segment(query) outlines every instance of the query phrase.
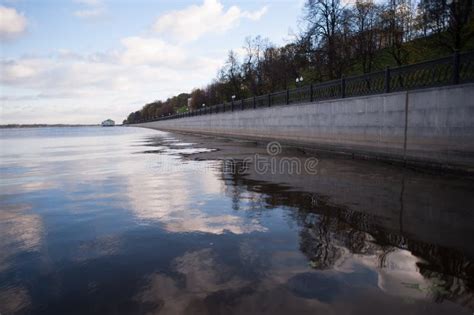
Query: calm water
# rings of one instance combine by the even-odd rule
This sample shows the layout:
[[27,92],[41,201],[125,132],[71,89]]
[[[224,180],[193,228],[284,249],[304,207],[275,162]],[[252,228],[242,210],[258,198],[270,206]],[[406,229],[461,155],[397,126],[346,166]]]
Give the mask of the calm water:
[[[259,173],[242,161],[256,153],[265,154],[265,148],[250,143],[184,136],[142,129],[118,128],[53,128],[2,130],[0,134],[0,314],[7,314],[395,314],[472,314],[474,309],[474,186],[471,180],[426,174],[377,163],[320,156],[317,174],[297,174]],[[287,151],[278,157],[292,156],[302,161],[307,158],[304,153]]]

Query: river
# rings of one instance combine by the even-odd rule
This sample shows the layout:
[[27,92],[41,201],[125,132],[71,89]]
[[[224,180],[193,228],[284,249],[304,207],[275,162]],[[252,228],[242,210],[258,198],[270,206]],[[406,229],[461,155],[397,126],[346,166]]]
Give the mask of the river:
[[74,127],[6,129],[0,131],[0,314],[393,314],[472,314],[474,310],[474,187],[472,179],[404,168],[374,161],[366,161],[281,147],[277,142],[266,146],[251,142],[176,134],[129,127]]

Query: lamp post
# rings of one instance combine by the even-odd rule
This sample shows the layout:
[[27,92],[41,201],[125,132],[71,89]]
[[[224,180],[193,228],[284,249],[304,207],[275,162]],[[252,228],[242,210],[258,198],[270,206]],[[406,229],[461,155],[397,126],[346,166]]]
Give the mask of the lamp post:
[[298,87],[302,85],[303,83],[303,77],[301,76],[299,77],[297,77],[296,80],[296,87]]
[[235,110],[234,109],[234,101],[236,97],[237,96],[233,95],[230,97],[232,98],[231,107],[231,111]]

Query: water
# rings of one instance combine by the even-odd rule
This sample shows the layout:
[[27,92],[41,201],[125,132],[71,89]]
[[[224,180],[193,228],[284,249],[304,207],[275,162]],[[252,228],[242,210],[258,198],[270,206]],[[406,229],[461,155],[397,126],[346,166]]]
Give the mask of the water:
[[2,130],[0,136],[0,314],[263,314],[472,314],[474,307],[473,221],[474,187],[471,180],[426,174],[379,163],[320,156],[315,173],[297,173],[259,172],[244,160],[259,154],[271,163],[290,157],[303,163],[309,156],[295,150],[285,150],[277,156],[265,155],[265,148],[252,143],[179,135],[135,128],[47,128]]

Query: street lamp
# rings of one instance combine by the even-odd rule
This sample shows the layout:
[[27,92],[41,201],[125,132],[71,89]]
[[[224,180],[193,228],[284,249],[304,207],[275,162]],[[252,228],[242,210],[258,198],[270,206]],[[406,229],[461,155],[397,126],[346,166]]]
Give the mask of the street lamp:
[[234,109],[234,100],[236,97],[237,96],[233,95],[230,97],[232,98],[231,107],[231,111],[235,110]]
[[205,104],[203,102],[202,107],[205,107]]
[[299,77],[297,77],[296,80],[296,86],[299,87],[297,86],[302,85],[303,81],[303,77],[301,76]]

